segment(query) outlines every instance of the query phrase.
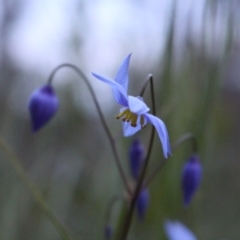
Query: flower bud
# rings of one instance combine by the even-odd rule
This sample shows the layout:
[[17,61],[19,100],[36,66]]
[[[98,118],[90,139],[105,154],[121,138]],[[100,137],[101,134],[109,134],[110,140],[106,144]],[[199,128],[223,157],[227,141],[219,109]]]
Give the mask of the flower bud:
[[46,85],[38,89],[33,92],[30,98],[29,105],[30,117],[31,115],[32,128],[34,132],[39,130],[41,128],[49,121],[50,121],[57,111],[59,103],[56,95],[51,85]]
[[196,155],[192,155],[183,168],[182,177],[182,186],[184,201],[184,205],[187,206],[189,205],[192,198],[194,194],[197,190],[200,184],[202,175],[202,167],[200,163],[199,157]]
[[146,188],[142,190],[139,195],[136,203],[137,213],[138,219],[140,220],[144,220],[150,201],[150,198],[148,189]]
[[144,152],[145,154],[144,148],[140,141],[137,139],[135,139],[132,144],[130,148],[129,158],[130,162],[130,168],[132,177],[136,180],[137,180],[139,175],[144,158]]

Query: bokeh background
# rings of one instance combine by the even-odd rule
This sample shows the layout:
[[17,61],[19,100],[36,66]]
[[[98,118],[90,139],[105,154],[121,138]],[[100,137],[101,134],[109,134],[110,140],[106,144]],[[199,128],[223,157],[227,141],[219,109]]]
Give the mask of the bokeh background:
[[[203,180],[200,188],[189,208],[184,208],[182,203],[181,182],[181,169],[191,153],[191,144],[187,142],[177,149],[162,170],[149,186],[151,197],[151,202],[144,222],[139,222],[135,217],[128,239],[166,239],[163,228],[163,222],[167,219],[175,219],[181,221],[193,231],[199,239],[214,240],[226,239],[235,240],[240,239],[240,164],[239,160],[240,120],[240,2],[236,0],[117,0],[113,1],[107,0],[1,0],[0,5],[0,134],[20,159],[30,180],[36,184],[43,194],[59,220],[66,228],[73,239],[104,239],[103,231],[107,206],[112,197],[123,193],[123,188],[108,141],[87,88],[79,77],[69,69],[59,70],[54,79],[54,86],[60,101],[60,108],[55,118],[45,127],[36,134],[32,134],[28,108],[28,101],[32,91],[46,83],[48,76],[55,67],[62,63],[69,62],[81,68],[89,78],[94,89],[110,128],[114,136],[121,135],[121,123],[114,118],[120,109],[114,101],[109,87],[93,78],[91,71],[114,79],[119,65],[125,56],[132,52],[129,75],[130,79],[129,94],[138,95],[148,74],[152,73],[154,77],[157,111],[157,115],[164,120],[168,128],[172,145],[184,134],[191,132],[196,136],[199,146],[199,154],[204,170]],[[0,154],[0,239],[6,240],[47,239],[62,239],[51,223],[35,202],[30,193],[10,164],[5,153],[1,149]],[[128,158],[129,145],[137,136],[146,146],[149,140],[150,126],[136,136],[127,139],[119,137],[117,144],[123,166],[130,181]],[[148,175],[162,159],[162,150],[156,137]],[[122,208],[120,202],[114,209],[111,220],[112,226],[116,228]],[[150,105],[150,90],[145,92],[145,101]]]

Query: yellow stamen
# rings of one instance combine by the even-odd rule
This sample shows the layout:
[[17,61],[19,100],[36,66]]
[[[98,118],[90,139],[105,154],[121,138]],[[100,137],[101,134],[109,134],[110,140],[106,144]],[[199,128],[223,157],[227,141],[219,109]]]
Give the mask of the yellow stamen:
[[[138,126],[137,125],[137,121],[138,115],[133,113],[128,109],[126,109],[124,110],[115,117],[118,119],[122,118],[123,123],[124,122],[128,121],[126,122],[131,122],[131,126],[134,127]],[[141,127],[144,123],[144,118],[142,117],[143,119],[141,123]]]
[[126,113],[130,110],[129,109],[125,109],[125,110],[120,113],[120,114],[115,117],[118,119],[119,119],[125,115],[126,114],[128,114]]
[[128,123],[131,119],[132,114],[129,109],[128,112],[126,114],[126,120]]
[[132,127],[136,127],[137,125],[137,115],[132,113],[131,116],[131,125]]

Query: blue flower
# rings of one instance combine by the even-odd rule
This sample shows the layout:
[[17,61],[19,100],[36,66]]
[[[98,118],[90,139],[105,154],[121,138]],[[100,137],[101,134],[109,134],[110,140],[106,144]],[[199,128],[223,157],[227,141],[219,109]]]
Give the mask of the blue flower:
[[132,144],[130,148],[129,156],[130,168],[132,177],[136,180],[137,180],[139,175],[142,164],[144,159],[144,155],[145,151],[143,146],[139,140],[137,139],[135,139]]
[[197,240],[197,239],[193,233],[184,225],[181,223],[177,221],[173,221],[167,220],[169,221],[165,221],[164,226],[165,232],[169,240]]
[[140,220],[144,220],[150,201],[150,198],[148,189],[146,188],[142,190],[139,195],[136,203],[137,213],[138,219]]
[[187,206],[190,204],[191,200],[198,188],[200,184],[202,176],[202,167],[200,163],[199,157],[195,154],[193,155],[192,155],[184,166],[183,168],[182,175],[182,186],[184,201],[184,205]]
[[150,110],[141,97],[135,97],[127,95],[128,83],[128,71],[131,54],[129,54],[124,60],[121,65],[114,80],[92,73],[96,78],[108,84],[112,89],[115,100],[119,105],[124,106],[120,110],[120,112],[116,119],[122,118],[123,122],[123,133],[125,137],[131,136],[141,129],[145,127],[148,122],[154,125],[157,131],[159,137],[162,143],[163,151],[165,159],[172,153],[171,152],[168,133],[165,125],[162,120],[153,115],[148,113]]
[[57,111],[59,103],[54,91],[54,90],[51,85],[46,85],[38,89],[33,92],[30,98],[29,105],[29,109],[31,118],[32,126],[33,131],[37,131],[43,127],[46,123],[50,121]]

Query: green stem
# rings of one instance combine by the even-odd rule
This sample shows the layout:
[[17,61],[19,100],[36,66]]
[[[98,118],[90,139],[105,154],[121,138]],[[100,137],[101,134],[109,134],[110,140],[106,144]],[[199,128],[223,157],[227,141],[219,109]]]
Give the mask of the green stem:
[[12,151],[5,142],[2,137],[1,135],[0,137],[0,147],[6,155],[8,161],[12,166],[16,173],[20,179],[30,191],[35,201],[45,214],[52,223],[62,238],[64,240],[70,240],[72,239],[62,224],[58,221],[50,207],[47,204],[42,194],[36,186],[28,179],[27,174],[18,158]]
[[[131,224],[134,210],[137,199],[142,188],[142,186],[146,173],[149,162],[154,140],[155,130],[154,126],[152,126],[151,131],[151,135],[148,149],[146,157],[144,161],[144,165],[143,165],[141,173],[138,179],[138,181],[132,198],[130,204],[130,206],[126,215],[126,219],[125,219],[123,227],[122,232],[120,235],[120,240],[125,240],[127,237]],[[153,82],[153,78],[151,74],[149,74],[147,78],[147,81],[144,86],[142,92],[141,90],[140,96],[143,96],[146,87],[148,82],[150,82],[152,103],[153,115],[156,115],[155,104],[154,89]]]

